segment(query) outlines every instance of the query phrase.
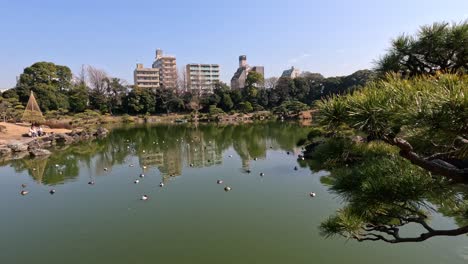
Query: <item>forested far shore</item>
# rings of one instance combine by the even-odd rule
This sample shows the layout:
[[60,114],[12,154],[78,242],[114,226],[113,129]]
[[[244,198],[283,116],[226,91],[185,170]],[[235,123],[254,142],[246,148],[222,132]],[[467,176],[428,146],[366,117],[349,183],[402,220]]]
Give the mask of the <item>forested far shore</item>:
[[232,89],[223,82],[216,83],[213,94],[200,94],[195,91],[183,91],[177,87],[169,89],[153,89],[136,87],[126,84],[122,79],[111,77],[103,71],[90,66],[84,67],[78,76],[74,76],[68,67],[48,62],[37,62],[24,70],[16,87],[3,92],[0,103],[0,109],[4,119],[11,120],[19,119],[28,100],[30,92],[33,91],[42,111],[54,115],[72,115],[92,111],[102,114],[121,115],[153,115],[158,114],[198,112],[203,113],[247,113],[268,110],[286,114],[286,109],[299,110],[306,110],[317,100],[329,95],[347,93],[363,86],[376,77],[372,70],[360,70],[348,76],[326,78],[319,74],[309,73],[293,79],[286,77],[263,80],[263,76],[254,72],[249,74],[245,89]]

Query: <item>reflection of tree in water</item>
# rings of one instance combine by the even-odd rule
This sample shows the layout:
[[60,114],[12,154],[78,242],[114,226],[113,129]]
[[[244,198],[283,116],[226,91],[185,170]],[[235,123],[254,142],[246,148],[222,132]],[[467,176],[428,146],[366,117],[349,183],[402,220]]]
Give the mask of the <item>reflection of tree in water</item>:
[[[328,185],[332,191],[345,201],[346,205],[322,223],[320,227],[322,234],[327,237],[337,235],[361,241],[374,241],[379,240],[391,243],[412,242],[422,241],[437,236],[454,236],[468,233],[468,188],[464,185],[454,185],[443,178],[433,177],[429,173],[397,155],[397,150],[381,143],[375,142],[367,144],[356,144],[343,139],[332,139],[316,148],[312,155],[316,163],[311,163],[313,170],[327,169],[331,171],[330,175],[322,178],[322,183]],[[437,212],[454,218],[459,227],[446,230],[441,230],[431,225],[430,215]],[[415,235],[404,227],[418,225],[421,230],[421,234]]]
[[194,167],[202,167],[218,165],[222,163],[222,153],[232,146],[242,159],[242,164],[248,164],[252,158],[266,158],[266,152],[271,146],[288,150],[294,149],[297,139],[306,136],[307,130],[299,128],[295,123],[267,123],[232,125],[219,125],[203,124],[196,126],[190,124],[182,125],[132,126],[113,129],[105,139],[68,146],[56,151],[49,157],[44,157],[37,159],[30,158],[8,162],[18,171],[28,170],[30,175],[39,182],[46,184],[57,184],[75,178],[79,175],[79,169],[84,167],[95,170],[90,174],[95,175],[105,174],[104,168],[111,170],[113,166],[128,163],[128,159],[134,156],[138,157],[139,165],[148,169],[152,166],[159,170],[164,180],[182,174],[183,165],[193,164]]
[[45,157],[31,158],[29,157],[24,159],[11,161],[11,165],[18,171],[27,170],[29,174],[38,182],[49,185],[53,185],[61,183],[65,181],[74,179],[79,175],[80,163],[81,162],[89,167],[91,164],[91,158],[98,153],[99,145],[91,143],[87,143],[83,144],[70,146],[55,151],[51,156]]
[[262,129],[258,127],[251,126],[245,125],[240,125],[235,127],[233,133],[233,147],[240,157],[241,157],[244,169],[248,169],[249,161],[253,158],[264,158],[266,155],[266,150],[267,148],[265,139],[266,133],[262,135]]
[[23,162],[24,166],[28,169],[28,172],[33,178],[35,180],[39,183],[42,183],[45,173],[48,161],[48,157],[38,157],[40,158],[32,159],[24,159]]

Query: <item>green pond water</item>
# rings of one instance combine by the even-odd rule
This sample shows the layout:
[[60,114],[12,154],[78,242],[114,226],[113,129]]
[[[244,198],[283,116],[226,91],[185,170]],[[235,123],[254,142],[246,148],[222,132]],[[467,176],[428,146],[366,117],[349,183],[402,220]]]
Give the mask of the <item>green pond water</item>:
[[[319,181],[327,172],[314,173],[306,166],[300,166],[296,158],[300,151],[294,144],[308,133],[308,128],[289,123],[264,123],[232,126],[202,125],[167,125],[113,129],[108,138],[101,141],[72,146],[55,152],[49,158],[5,161],[0,169],[0,264],[31,263],[114,263],[322,263],[423,263],[428,264],[451,263],[468,263],[468,236],[434,238],[424,242],[392,245],[382,242],[357,242],[339,238],[326,239],[319,235],[319,224],[342,206],[342,200]],[[456,228],[453,219],[434,213],[432,223],[439,228]],[[27,195],[21,196],[22,184],[26,184]],[[145,193],[150,198],[146,201],[139,200]],[[309,196],[310,191],[318,194],[314,199]],[[226,186],[233,188],[228,193],[222,189]],[[48,194],[51,189],[57,190],[54,195]],[[158,187],[161,181],[165,187]]]

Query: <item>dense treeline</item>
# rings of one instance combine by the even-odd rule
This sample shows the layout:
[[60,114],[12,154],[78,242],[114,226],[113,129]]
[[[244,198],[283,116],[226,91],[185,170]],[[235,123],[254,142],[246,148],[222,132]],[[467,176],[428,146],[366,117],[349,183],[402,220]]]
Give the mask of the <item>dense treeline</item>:
[[288,78],[280,78],[270,83],[271,87],[265,90],[263,77],[254,72],[249,75],[244,89],[234,90],[222,82],[216,84],[213,94],[200,94],[188,92],[183,92],[179,89],[149,89],[130,86],[121,79],[111,77],[103,71],[89,66],[84,69],[75,77],[68,67],[48,62],[37,62],[29,67],[25,68],[19,79],[17,86],[7,91],[3,92],[0,105],[5,119],[20,115],[23,106],[27,103],[30,91],[34,92],[42,111],[61,114],[72,113],[80,113],[88,110],[92,110],[105,114],[156,114],[182,112],[188,113],[194,111],[217,113],[238,111],[247,112],[275,109],[279,112],[284,112],[289,109],[296,110],[306,109],[315,101],[327,95],[345,93],[353,90],[366,84],[375,75],[369,70],[361,70],[349,76],[325,78],[319,74],[309,74],[294,79]]

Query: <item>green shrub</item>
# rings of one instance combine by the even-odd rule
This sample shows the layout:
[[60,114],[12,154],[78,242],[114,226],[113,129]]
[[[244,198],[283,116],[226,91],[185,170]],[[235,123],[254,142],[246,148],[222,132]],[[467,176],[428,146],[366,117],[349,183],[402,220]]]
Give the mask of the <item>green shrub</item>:
[[209,108],[209,115],[213,116],[216,115],[220,114],[224,114],[224,111],[220,108],[216,107],[216,105],[210,105]]

